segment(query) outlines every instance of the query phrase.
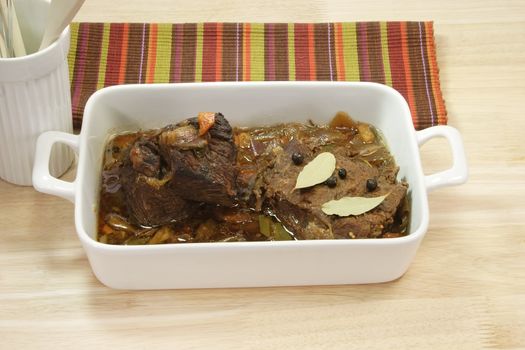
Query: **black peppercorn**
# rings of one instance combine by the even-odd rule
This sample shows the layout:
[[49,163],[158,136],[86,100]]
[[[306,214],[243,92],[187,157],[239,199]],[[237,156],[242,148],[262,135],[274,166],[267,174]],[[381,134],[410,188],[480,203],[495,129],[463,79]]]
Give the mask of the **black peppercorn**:
[[373,178],[369,179],[367,179],[366,183],[366,187],[369,192],[374,191],[377,187],[377,180]]
[[293,161],[295,165],[299,165],[303,163],[304,159],[304,157],[301,153],[295,152],[292,155],[292,161]]
[[347,173],[346,169],[342,168],[341,167],[338,171],[338,175],[341,179],[345,179],[347,174]]
[[325,182],[328,187],[333,188],[337,185],[337,178],[334,176],[332,176],[325,181]]

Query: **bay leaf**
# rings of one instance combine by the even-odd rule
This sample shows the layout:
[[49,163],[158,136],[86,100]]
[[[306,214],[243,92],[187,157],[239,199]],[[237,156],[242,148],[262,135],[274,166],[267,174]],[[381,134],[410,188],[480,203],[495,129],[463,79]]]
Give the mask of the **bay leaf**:
[[305,188],[310,187],[323,182],[329,178],[333,173],[335,169],[336,165],[336,158],[332,153],[328,152],[323,152],[318,155],[303,168],[301,172],[300,172],[296,181],[295,189]]
[[332,200],[323,204],[321,208],[324,213],[328,215],[348,216],[353,215],[359,215],[367,212],[373,209],[383,202],[389,193],[382,196],[369,198],[365,197],[344,197],[338,200]]

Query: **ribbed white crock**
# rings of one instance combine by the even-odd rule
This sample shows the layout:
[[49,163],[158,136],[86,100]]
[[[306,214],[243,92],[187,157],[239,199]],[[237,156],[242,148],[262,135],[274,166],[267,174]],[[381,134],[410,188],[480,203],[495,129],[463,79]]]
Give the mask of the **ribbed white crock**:
[[[7,59],[0,59],[0,179],[19,185],[32,185],[32,171],[37,137],[43,132],[52,130],[72,132],[71,100],[70,95],[69,73],[67,59],[69,47],[70,31],[67,27],[57,41],[47,48],[41,51],[27,56]],[[57,177],[63,174],[72,163],[74,156],[70,149],[63,145],[57,145],[54,151],[49,164],[51,174]]]

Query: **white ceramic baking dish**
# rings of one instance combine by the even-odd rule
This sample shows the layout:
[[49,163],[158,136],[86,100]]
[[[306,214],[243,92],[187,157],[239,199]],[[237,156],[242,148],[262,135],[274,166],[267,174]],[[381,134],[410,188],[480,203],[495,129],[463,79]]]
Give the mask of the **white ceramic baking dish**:
[[[196,288],[375,283],[393,280],[403,275],[416,253],[418,247],[427,230],[429,219],[427,192],[439,187],[463,183],[467,177],[467,166],[460,134],[453,128],[446,126],[433,127],[417,132],[413,128],[409,109],[402,95],[387,86],[371,83],[295,82],[263,82],[259,83],[211,83],[144,85],[126,85],[107,88],[99,91],[90,98],[85,109],[82,132],[79,136],[58,132],[46,132],[38,139],[33,181],[35,188],[39,191],[63,197],[75,203],[75,219],[76,229],[95,275],[103,283],[113,288],[133,289]],[[97,207],[103,150],[109,135],[119,132],[160,127],[195,115],[200,111],[221,111],[233,125],[246,126],[266,125],[290,121],[305,121],[309,118],[318,123],[327,123],[337,111],[346,111],[355,119],[373,124],[381,130],[400,168],[399,177],[409,182],[411,207],[410,233],[402,238],[382,239],[263,242],[207,243],[131,246],[115,246],[96,242]],[[450,169],[424,177],[420,161],[419,146],[432,137],[445,137],[451,145],[454,163]],[[51,148],[56,143],[64,143],[72,147],[79,155],[77,178],[72,184],[49,176],[48,165]]]

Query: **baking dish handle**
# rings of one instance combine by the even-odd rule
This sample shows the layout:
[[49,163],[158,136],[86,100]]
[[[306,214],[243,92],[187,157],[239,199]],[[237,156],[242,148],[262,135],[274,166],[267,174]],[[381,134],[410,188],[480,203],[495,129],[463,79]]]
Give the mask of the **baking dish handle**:
[[421,146],[429,140],[436,137],[443,137],[449,142],[452,152],[452,156],[453,164],[451,168],[434,174],[425,176],[425,184],[428,192],[429,192],[441,187],[453,185],[458,185],[463,183],[467,180],[468,174],[467,162],[461,135],[455,128],[448,126],[435,126],[416,132],[418,145]]
[[36,145],[36,150],[32,176],[33,186],[37,191],[58,196],[74,202],[75,196],[76,180],[72,182],[63,181],[52,176],[49,171],[49,162],[52,148],[55,143],[62,143],[67,145],[73,149],[78,155],[79,141],[79,136],[67,133],[55,131],[50,131],[42,133],[38,138]]

